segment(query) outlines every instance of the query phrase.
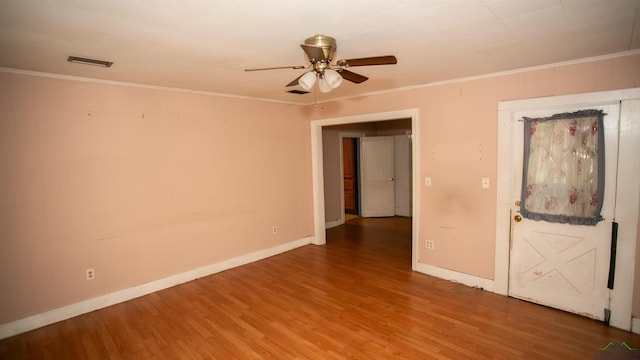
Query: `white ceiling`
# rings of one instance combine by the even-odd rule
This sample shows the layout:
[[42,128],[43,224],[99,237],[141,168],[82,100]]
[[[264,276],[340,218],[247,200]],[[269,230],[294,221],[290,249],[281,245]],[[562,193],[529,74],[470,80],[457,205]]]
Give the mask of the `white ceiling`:
[[[304,71],[288,69],[245,73],[244,68],[307,65],[299,44],[316,33],[337,38],[338,47],[336,59],[396,55],[398,65],[357,67],[350,69],[371,79],[358,85],[346,81],[337,89],[319,99],[342,98],[441,81],[573,60],[640,49],[640,0],[400,0],[396,1],[364,0],[98,0],[0,0],[0,67],[251,97],[296,103],[313,103],[314,94],[298,95],[287,93],[285,85]],[[66,62],[70,55],[113,61],[111,69]]]

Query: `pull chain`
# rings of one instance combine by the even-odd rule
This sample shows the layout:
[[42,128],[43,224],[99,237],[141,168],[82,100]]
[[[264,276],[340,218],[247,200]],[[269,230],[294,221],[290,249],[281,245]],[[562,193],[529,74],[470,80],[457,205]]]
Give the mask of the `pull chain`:
[[[318,108],[318,101],[319,85],[319,81],[316,81],[315,85],[314,94],[314,107],[317,108]],[[320,112],[324,112],[324,107],[321,103],[319,108]],[[322,101],[322,99],[319,100]]]

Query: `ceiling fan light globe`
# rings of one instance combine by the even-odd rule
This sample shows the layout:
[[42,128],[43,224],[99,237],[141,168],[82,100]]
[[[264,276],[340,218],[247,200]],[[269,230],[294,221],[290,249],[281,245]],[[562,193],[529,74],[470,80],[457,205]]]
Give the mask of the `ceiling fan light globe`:
[[321,78],[319,81],[319,89],[321,93],[327,93],[331,91],[333,89],[329,83],[326,78]]
[[309,91],[313,86],[316,80],[316,75],[314,71],[310,71],[303,75],[298,81],[299,84],[304,90]]
[[324,73],[324,79],[330,87],[332,89],[334,89],[340,86],[343,80],[343,77],[335,70],[331,69],[327,69]]

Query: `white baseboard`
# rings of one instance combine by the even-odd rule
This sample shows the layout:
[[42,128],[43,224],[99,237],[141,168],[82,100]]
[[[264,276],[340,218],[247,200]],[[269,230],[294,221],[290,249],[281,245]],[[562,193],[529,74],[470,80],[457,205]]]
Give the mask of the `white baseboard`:
[[344,219],[336,219],[338,220],[329,221],[325,223],[325,229],[327,229],[339,226],[345,223]]
[[153,281],[108,294],[69,305],[22,319],[0,325],[0,339],[2,339],[42,327],[57,322],[139,297],[203,277],[283,253],[311,243],[311,236],[294,241],[271,248],[251,253],[165,278]]
[[415,270],[422,273],[442,279],[453,281],[460,283],[467,286],[482,288],[484,290],[493,292],[494,286],[494,282],[495,281],[483,278],[438,267],[421,263],[419,261]]
[[632,317],[631,326],[631,331],[636,334],[640,334],[640,318],[634,317]]

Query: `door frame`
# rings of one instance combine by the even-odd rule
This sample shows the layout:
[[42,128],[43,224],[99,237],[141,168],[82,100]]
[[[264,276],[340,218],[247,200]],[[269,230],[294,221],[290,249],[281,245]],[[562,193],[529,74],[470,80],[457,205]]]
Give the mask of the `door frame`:
[[[547,107],[572,106],[585,106],[617,102],[625,100],[640,99],[640,88],[620,90],[499,102],[498,107],[498,140],[496,226],[494,293],[508,295],[511,224],[512,181],[514,172],[522,169],[511,169],[511,156],[522,156],[522,154],[511,154],[512,141],[523,135],[515,132],[513,122],[518,121],[510,116],[515,111],[535,110]],[[611,293],[611,325],[623,329],[630,330],[633,293],[633,287],[638,221],[638,199],[640,195],[640,166],[634,157],[640,150],[640,114],[628,112],[621,108],[619,130],[619,149],[617,185],[618,191],[624,191],[625,196],[617,196],[615,218],[620,225],[616,262],[615,285]]]
[[[311,244],[320,245],[326,244],[326,235],[324,193],[323,166],[322,129],[325,126],[382,121],[411,118],[412,134],[418,134],[418,109],[407,109],[403,110],[323,119],[312,120],[310,124],[311,135],[312,179],[314,234]],[[414,136],[411,147],[412,157],[412,198],[413,204],[417,204],[419,189],[416,185],[418,172],[419,146],[418,136]],[[417,240],[418,232],[418,206],[413,206],[412,211],[412,253],[412,269],[416,271],[418,255]]]

